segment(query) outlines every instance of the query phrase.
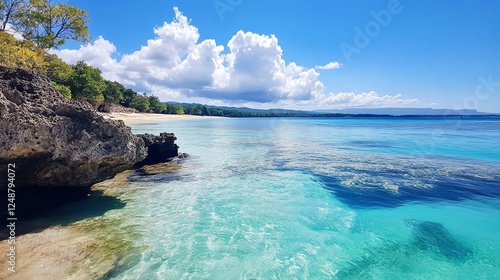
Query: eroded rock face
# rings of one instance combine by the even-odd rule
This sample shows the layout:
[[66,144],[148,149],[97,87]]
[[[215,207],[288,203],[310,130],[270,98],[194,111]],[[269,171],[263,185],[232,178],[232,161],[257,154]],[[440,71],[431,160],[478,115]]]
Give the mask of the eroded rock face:
[[168,161],[172,158],[178,156],[178,147],[175,143],[176,138],[177,139],[173,133],[167,133],[163,132],[158,136],[151,134],[146,133],[146,134],[139,135],[144,141],[145,145],[148,149],[148,154],[146,158],[142,161],[136,164],[137,167],[159,163]]
[[[112,177],[146,158],[147,148],[142,137],[133,135],[130,129],[121,121],[105,119],[94,111],[89,104],[66,99],[51,85],[49,79],[42,75],[28,71],[0,66],[0,174],[7,174],[6,170],[9,163],[16,163],[16,187],[31,186],[56,187],[77,186],[88,186]],[[0,189],[5,189],[7,176],[0,176]]]

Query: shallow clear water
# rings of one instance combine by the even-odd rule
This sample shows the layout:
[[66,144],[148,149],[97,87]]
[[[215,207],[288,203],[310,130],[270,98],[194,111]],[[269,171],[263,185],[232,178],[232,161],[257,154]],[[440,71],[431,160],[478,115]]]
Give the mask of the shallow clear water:
[[111,279],[500,279],[500,119],[449,120],[437,119],[219,119],[208,118],[195,121],[178,121],[133,126],[135,133],[175,132],[181,152],[189,153],[190,157],[182,161],[180,171],[150,176],[133,175],[129,184],[118,197],[126,203],[124,208],[110,211],[103,215],[105,219],[127,221],[119,225],[140,235],[135,245],[144,248],[134,261],[110,275]]

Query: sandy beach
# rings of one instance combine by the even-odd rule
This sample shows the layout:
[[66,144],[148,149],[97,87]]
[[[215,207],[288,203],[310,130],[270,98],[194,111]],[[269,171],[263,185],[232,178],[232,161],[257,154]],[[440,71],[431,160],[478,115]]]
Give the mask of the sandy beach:
[[107,119],[123,120],[126,125],[130,125],[144,123],[150,123],[168,121],[191,120],[196,120],[210,118],[222,118],[217,116],[207,116],[185,115],[162,114],[144,113],[98,113]]

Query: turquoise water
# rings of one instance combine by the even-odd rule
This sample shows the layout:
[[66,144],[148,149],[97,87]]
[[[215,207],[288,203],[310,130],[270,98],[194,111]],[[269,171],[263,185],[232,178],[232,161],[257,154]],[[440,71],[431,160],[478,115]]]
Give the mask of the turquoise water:
[[133,241],[144,250],[129,264],[110,275],[110,279],[500,279],[500,119],[305,119],[218,119],[208,118],[192,121],[174,121],[133,126],[135,133],[175,132],[182,152],[190,153],[190,157],[182,161],[179,172],[147,176],[133,175],[119,198],[126,203],[124,208],[106,212],[104,219],[124,219],[123,228],[132,229],[143,237]]

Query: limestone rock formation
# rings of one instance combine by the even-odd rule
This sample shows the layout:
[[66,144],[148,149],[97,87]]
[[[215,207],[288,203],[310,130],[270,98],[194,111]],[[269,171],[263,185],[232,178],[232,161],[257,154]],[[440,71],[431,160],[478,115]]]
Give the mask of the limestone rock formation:
[[174,157],[178,156],[178,147],[175,143],[176,138],[177,139],[173,133],[160,133],[160,137],[155,135],[146,133],[146,134],[139,135],[144,141],[145,145],[148,149],[148,154],[146,158],[142,161],[136,164],[137,167],[154,164],[158,163],[165,162]]
[[[112,177],[117,173],[125,170],[146,158],[148,148],[155,149],[160,146],[158,150],[166,152],[160,158],[175,156],[178,148],[173,142],[176,138],[170,133],[156,139],[152,136],[137,136],[131,133],[131,129],[121,121],[105,119],[96,113],[88,103],[65,99],[52,85],[48,78],[35,72],[0,66],[0,174],[7,174],[6,170],[9,163],[15,163],[16,171],[16,187],[42,186],[47,187],[88,186]],[[7,176],[0,176],[0,189],[6,188]],[[144,140],[152,139],[150,145],[145,146]]]

